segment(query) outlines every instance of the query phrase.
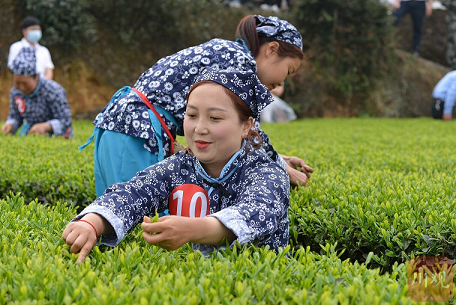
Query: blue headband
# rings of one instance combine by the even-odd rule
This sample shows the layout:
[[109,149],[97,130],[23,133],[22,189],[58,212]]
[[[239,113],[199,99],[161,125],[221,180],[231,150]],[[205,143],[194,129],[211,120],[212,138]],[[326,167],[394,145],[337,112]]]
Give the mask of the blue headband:
[[22,48],[16,58],[14,59],[13,64],[12,71],[14,75],[31,76],[37,75],[36,70],[36,57],[35,52],[33,49],[26,47],[28,48]]
[[260,15],[255,15],[259,22],[256,27],[258,35],[261,36],[270,37],[275,39],[281,41],[297,46],[301,51],[303,48],[302,37],[298,30],[294,26],[288,22],[273,16],[268,17],[264,17]]
[[230,90],[242,99],[248,106],[252,110],[253,118],[259,121],[261,111],[274,100],[268,88],[261,83],[256,74],[252,71],[238,71],[233,68],[229,68],[225,70],[204,70],[196,79],[194,84],[205,80],[217,83],[225,87]]

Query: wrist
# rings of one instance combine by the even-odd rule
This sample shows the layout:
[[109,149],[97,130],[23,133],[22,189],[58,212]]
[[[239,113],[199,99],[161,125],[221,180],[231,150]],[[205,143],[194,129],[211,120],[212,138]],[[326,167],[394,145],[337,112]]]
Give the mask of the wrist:
[[279,154],[284,160],[288,160],[292,157],[283,154]]
[[105,218],[98,214],[94,213],[89,213],[85,215],[79,220],[83,220],[89,222],[92,224],[97,234],[97,238],[100,236],[104,235],[109,234],[114,231],[112,227],[108,221]]
[[208,216],[210,217],[196,218],[192,218],[192,226],[189,226],[189,232],[191,232],[191,237],[188,241],[196,243],[218,245],[225,239],[231,243],[236,237],[233,232],[226,227],[215,217]]
[[51,124],[47,122],[46,121],[45,130],[46,132],[51,133],[53,132],[53,129]]
[[76,220],[76,222],[83,222],[89,225],[93,228],[96,238],[98,238],[99,234],[98,236],[98,232],[96,228],[92,223],[88,221],[83,219],[78,219],[80,220]]
[[452,114],[443,114],[443,120],[448,121],[450,121],[452,118]]
[[206,228],[203,219],[206,217],[200,218],[194,218],[184,217],[187,222],[185,226],[186,230],[183,233],[184,239],[185,237],[186,242],[198,243],[198,241],[204,239],[204,233]]

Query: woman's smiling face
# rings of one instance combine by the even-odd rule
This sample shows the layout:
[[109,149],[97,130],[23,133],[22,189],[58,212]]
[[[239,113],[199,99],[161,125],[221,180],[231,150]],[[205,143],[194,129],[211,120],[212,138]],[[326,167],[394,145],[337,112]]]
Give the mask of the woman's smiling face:
[[242,139],[246,137],[250,129],[251,122],[241,122],[233,102],[229,96],[225,93],[223,86],[215,83],[204,83],[195,88],[188,97],[187,106],[184,122],[184,131],[187,144],[195,156],[201,162],[207,173],[216,178],[220,175],[221,171],[229,160],[241,147],[242,143]]

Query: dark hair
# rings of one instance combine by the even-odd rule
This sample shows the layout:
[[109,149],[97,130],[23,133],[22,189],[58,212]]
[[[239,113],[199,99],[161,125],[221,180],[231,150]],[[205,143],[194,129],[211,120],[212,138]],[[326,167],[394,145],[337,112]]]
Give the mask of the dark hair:
[[[242,99],[237,95],[233,92],[227,88],[215,82],[207,80],[203,80],[193,85],[191,89],[187,95],[187,101],[190,94],[194,89],[203,84],[212,84],[221,86],[226,94],[227,94],[232,101],[235,107],[237,113],[241,122],[244,123],[248,121],[250,117],[253,117],[252,111]],[[253,126],[249,131],[246,139],[248,142],[255,150],[261,147],[262,142],[261,137],[256,129]]]
[[261,45],[270,42],[275,41],[279,43],[279,47],[278,54],[281,57],[296,57],[302,59],[305,57],[303,51],[296,46],[282,41],[277,40],[271,37],[260,36],[258,35],[256,27],[258,20],[254,15],[246,15],[238,24],[235,36],[235,39],[242,38],[245,42],[252,55],[256,57],[259,51]]
[[31,16],[27,16],[26,19],[25,17],[21,23],[21,29],[25,29],[31,26],[38,25],[40,25],[40,22],[38,18]]

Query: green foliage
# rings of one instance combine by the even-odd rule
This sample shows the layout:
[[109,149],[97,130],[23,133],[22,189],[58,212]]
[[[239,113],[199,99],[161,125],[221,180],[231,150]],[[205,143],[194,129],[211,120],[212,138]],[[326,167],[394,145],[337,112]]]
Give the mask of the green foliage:
[[[287,124],[263,125],[264,130],[270,135],[278,151],[302,157],[316,170],[306,188],[291,190],[290,233],[293,246],[309,246],[318,252],[321,244],[338,242],[338,250],[345,250],[344,256],[363,262],[370,251],[374,254],[372,264],[389,268],[395,261],[403,262],[413,255],[445,255],[454,256],[456,224],[454,211],[456,207],[456,179],[453,174],[456,170],[456,155],[451,151],[456,138],[455,125],[428,119],[402,120],[353,119],[349,120],[316,120],[298,121]],[[26,202],[36,200],[41,203],[53,205],[59,201],[82,208],[95,199],[93,164],[93,144],[81,152],[77,149],[91,134],[93,126],[89,121],[75,121],[74,125],[76,132],[76,140],[65,140],[60,138],[1,136],[0,193],[5,196],[10,191],[22,194]],[[434,134],[447,134],[446,138],[436,138]]]
[[69,253],[68,247],[60,237],[66,223],[77,213],[58,201],[51,207],[45,207],[34,201],[27,204],[21,196],[12,196],[0,201],[0,268],[0,304],[167,304],[285,304],[289,303],[302,304],[365,304],[374,302],[378,304],[412,304],[407,296],[406,265],[394,265],[394,271],[390,274],[380,275],[378,270],[370,270],[363,264],[351,263],[347,260],[341,261],[335,247],[328,244],[322,248],[322,254],[313,253],[308,248],[300,248],[291,253],[289,247],[277,254],[266,249],[257,249],[253,247],[235,248],[205,257],[199,252],[193,253],[190,247],[183,247],[177,251],[169,252],[148,244],[141,238],[134,238],[134,231],[117,248],[95,247],[85,262],[77,266],[75,256]]
[[326,79],[327,77],[335,88],[345,96],[351,96],[353,93],[363,91],[371,85],[371,79],[386,69],[394,56],[392,45],[392,34],[386,7],[377,0],[298,0],[294,11],[295,24],[303,35],[304,46],[309,49],[309,54],[315,54],[314,60]]
[[453,150],[456,139],[456,124],[445,124],[441,121],[423,118],[403,120],[383,119],[308,120],[284,124],[264,125],[263,129],[267,132],[278,150],[302,157],[315,170],[308,187],[291,192],[290,231],[294,245],[306,245],[317,251],[320,244],[338,242],[337,250],[345,250],[344,257],[364,262],[369,252],[373,252],[372,264],[388,269],[394,262],[406,262],[412,255],[441,256],[454,257],[456,233],[456,157]]
[[[163,1],[155,0],[139,0],[134,2],[127,0],[104,0],[91,3],[91,12],[101,24],[108,24],[123,43],[137,45],[144,50],[144,46],[153,46],[154,52],[166,46],[168,50],[162,56],[168,55],[182,49],[198,44],[216,37],[234,39],[234,33],[237,23],[243,16],[241,11],[225,10],[219,1],[205,0],[192,1],[188,0]],[[229,36],[225,37],[228,31]]]
[[66,140],[60,137],[28,136],[24,137],[0,135],[0,153],[2,162],[0,164],[0,194],[5,195],[10,191],[14,193],[20,192],[27,202],[37,199],[41,203],[48,204],[61,200],[80,207],[86,206],[96,198],[94,183],[93,160],[93,144],[80,153],[78,146],[85,142],[93,130],[93,125],[88,121],[81,122],[75,121],[73,125],[76,131],[76,136],[74,140]]
[[43,32],[43,37],[42,42],[49,46],[56,45],[67,50],[78,49],[83,42],[87,41],[91,42],[94,38],[95,32],[94,20],[88,12],[89,4],[89,0],[19,0],[19,8],[25,8],[25,14],[37,17],[40,21]]
[[[87,121],[75,121],[76,140],[71,141],[57,138],[0,136],[0,182],[3,198],[0,202],[0,276],[0,303],[29,303],[33,300],[44,303],[124,303],[256,303],[382,303],[408,304],[405,262],[418,255],[454,257],[456,233],[456,156],[453,149],[456,138],[456,125],[426,118],[418,119],[326,119],[297,121],[285,124],[262,124],[278,151],[303,158],[315,171],[307,187],[291,190],[290,225],[291,246],[277,255],[269,251],[252,247],[236,247],[205,258],[186,245],[173,253],[149,245],[142,239],[140,225],[116,248],[96,247],[86,262],[78,266],[60,236],[65,226],[76,214],[76,207],[68,207],[67,202],[83,206],[95,198],[93,182],[93,145],[80,152],[76,149],[91,135],[93,125]],[[41,187],[40,196],[33,198],[36,186],[23,183],[32,180]],[[17,195],[8,194],[8,190],[22,193]],[[39,204],[43,197],[47,205]]]

